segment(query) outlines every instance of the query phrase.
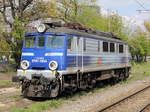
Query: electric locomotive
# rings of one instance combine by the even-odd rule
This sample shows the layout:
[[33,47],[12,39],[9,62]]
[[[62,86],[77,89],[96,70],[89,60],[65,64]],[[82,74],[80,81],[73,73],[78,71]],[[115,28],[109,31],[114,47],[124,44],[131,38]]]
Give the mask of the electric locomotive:
[[32,29],[28,31],[25,35],[23,43],[22,54],[21,58],[20,67],[17,71],[17,76],[12,78],[14,82],[18,82],[17,81],[21,82],[22,88],[22,94],[26,97],[46,97],[44,98],[53,97],[57,97],[61,93],[65,91],[69,91],[74,92],[78,89],[82,89],[93,88],[98,81],[110,79],[110,81],[114,83],[117,81],[122,80],[128,77],[131,66],[129,62],[130,60],[130,53],[128,49],[128,43],[124,42],[117,37],[111,33],[98,31],[78,25],[64,24],[64,25],[56,23],[44,23],[39,25],[36,29]]

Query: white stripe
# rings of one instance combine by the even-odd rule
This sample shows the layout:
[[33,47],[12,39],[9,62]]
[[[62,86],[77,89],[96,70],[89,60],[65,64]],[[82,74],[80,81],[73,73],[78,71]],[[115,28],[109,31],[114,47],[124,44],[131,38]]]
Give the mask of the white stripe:
[[122,57],[120,56],[125,56],[125,54],[67,54],[67,56],[83,56],[81,55],[86,56],[103,56],[108,57],[106,56],[110,57],[114,56],[114,57],[118,56]]
[[22,56],[34,56],[34,53],[22,53]]
[[63,56],[63,53],[45,53],[45,56]]

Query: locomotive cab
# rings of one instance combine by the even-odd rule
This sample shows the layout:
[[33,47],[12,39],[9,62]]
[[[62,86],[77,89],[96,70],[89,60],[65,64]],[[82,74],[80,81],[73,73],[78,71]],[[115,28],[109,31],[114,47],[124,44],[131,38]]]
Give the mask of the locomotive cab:
[[[23,85],[22,86],[22,91],[24,95],[24,96],[35,97],[56,97],[58,93],[59,89],[60,88],[55,86],[59,86],[59,79],[61,74],[57,72],[60,71],[61,71],[65,69],[65,60],[66,50],[65,51],[66,43],[65,41],[66,37],[65,35],[52,34],[48,33],[33,33],[31,34],[27,34],[24,39],[23,45],[22,54],[20,65],[20,69],[17,70],[18,77],[22,80]],[[40,92],[37,91],[48,91],[43,94]],[[27,85],[28,82],[31,85],[28,87],[26,87]],[[54,89],[54,92],[52,92],[52,89]],[[45,86],[45,90],[43,89]],[[41,86],[36,86],[39,85]],[[36,92],[36,96],[35,94]]]
[[[65,50],[65,36],[59,35],[51,35],[47,34],[43,35],[37,34],[38,35],[34,35],[26,36],[24,40],[24,45],[22,50],[22,54],[20,68],[21,66],[22,71],[29,70],[37,70],[37,72],[42,70],[46,72],[44,73],[43,73],[45,77],[53,77],[53,75],[47,74],[46,71],[48,72],[50,71],[63,70],[64,68],[64,64],[65,58],[64,60]],[[27,76],[30,80],[31,78],[32,77],[27,75]]]

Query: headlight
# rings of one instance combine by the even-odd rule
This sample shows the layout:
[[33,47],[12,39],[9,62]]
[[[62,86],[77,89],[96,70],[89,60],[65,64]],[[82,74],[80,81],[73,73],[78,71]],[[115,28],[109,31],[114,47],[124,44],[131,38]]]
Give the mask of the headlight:
[[43,24],[41,24],[37,26],[37,29],[39,33],[41,33],[45,32],[46,28],[47,27]]
[[21,68],[24,69],[28,69],[29,65],[29,62],[27,60],[23,60],[21,63]]
[[49,64],[49,68],[52,70],[56,70],[58,67],[58,63],[55,61],[51,61]]

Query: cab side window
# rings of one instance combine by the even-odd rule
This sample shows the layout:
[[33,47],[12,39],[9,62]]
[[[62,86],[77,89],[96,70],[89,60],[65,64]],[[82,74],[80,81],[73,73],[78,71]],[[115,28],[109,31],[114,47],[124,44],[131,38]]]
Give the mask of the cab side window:
[[72,51],[73,49],[73,37],[69,37],[67,42],[68,44],[67,45],[67,49],[68,51]]

